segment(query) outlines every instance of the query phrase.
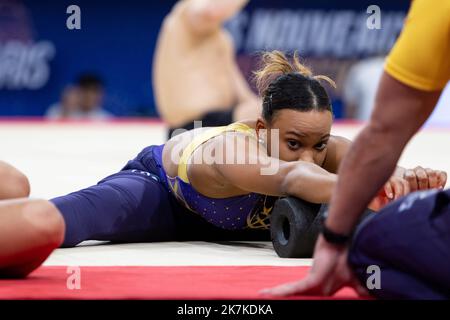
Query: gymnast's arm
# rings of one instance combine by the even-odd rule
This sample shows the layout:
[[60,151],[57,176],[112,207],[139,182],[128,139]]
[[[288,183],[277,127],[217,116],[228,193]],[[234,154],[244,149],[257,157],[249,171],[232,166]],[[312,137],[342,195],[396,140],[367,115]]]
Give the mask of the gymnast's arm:
[[236,14],[247,4],[249,0],[191,0],[188,4],[185,11],[185,16],[189,24],[193,29],[195,31],[201,34],[206,34],[219,28],[224,22],[232,17]]
[[[284,196],[291,195],[313,203],[329,203],[333,188],[337,180],[337,176],[314,164],[302,161],[288,162],[277,159],[273,157],[269,157],[266,152],[261,150],[253,152],[248,151],[246,154],[245,164],[214,164],[216,171],[220,174],[224,181],[246,191],[251,192],[275,196]],[[242,143],[245,144],[245,150],[258,150],[258,143],[252,139],[243,139]],[[235,152],[232,150],[226,150],[226,152]],[[231,156],[228,153],[227,158]]]
[[[439,186],[445,186],[446,179],[446,172],[427,168],[425,169],[419,166],[413,169],[404,168],[400,166],[396,166],[395,170],[392,175],[390,181],[392,185],[386,183],[386,194],[391,193],[392,195],[392,188],[396,189],[395,195],[403,195],[403,193],[398,190],[401,188],[402,180],[406,181],[409,185],[409,189],[412,193],[417,190],[422,190],[441,187]],[[342,137],[336,136],[331,136],[329,143],[326,160],[323,167],[328,171],[333,173],[337,173],[341,162],[351,146],[352,141]]]

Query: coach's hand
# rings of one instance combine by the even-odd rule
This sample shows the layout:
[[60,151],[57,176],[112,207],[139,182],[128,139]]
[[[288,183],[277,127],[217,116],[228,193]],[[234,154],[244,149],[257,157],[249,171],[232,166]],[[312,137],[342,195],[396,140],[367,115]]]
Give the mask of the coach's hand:
[[348,248],[335,246],[326,242],[321,234],[316,244],[312,267],[307,277],[299,281],[285,284],[269,289],[265,289],[261,291],[261,295],[280,296],[287,296],[296,294],[301,295],[328,296],[333,294],[345,286],[353,287],[357,291],[359,295],[367,296],[368,292],[359,282],[354,275],[349,266],[347,261],[348,253]]
[[403,175],[404,179],[408,182],[412,193],[413,192],[419,190],[424,190],[438,188],[444,189],[447,181],[447,174],[445,171],[435,170],[428,168],[423,168],[419,166],[413,169],[406,169]]

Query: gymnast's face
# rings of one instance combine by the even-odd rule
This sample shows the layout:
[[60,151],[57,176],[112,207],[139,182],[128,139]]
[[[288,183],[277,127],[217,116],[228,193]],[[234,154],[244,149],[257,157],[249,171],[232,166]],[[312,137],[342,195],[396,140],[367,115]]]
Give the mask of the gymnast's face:
[[316,111],[316,110],[304,112],[290,109],[284,109],[276,112],[270,124],[259,118],[257,128],[262,129],[267,129],[267,137],[263,137],[263,140],[267,141],[267,145],[269,156],[272,152],[272,147],[276,147],[271,139],[277,136],[271,134],[272,130],[277,129],[279,133],[278,146],[279,144],[279,159],[286,161],[298,161],[298,160],[310,162],[322,166],[326,156],[328,142],[333,119],[331,111]]

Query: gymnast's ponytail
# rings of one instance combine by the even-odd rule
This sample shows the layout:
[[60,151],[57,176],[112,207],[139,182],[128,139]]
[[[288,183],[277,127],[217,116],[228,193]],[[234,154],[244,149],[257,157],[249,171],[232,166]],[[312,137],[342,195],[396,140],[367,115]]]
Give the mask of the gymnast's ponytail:
[[334,81],[328,77],[323,75],[313,75],[312,71],[301,63],[297,52],[295,52],[291,61],[287,58],[285,54],[279,51],[272,51],[263,53],[261,60],[261,67],[258,71],[254,72],[256,85],[263,102],[263,116],[266,121],[270,122],[277,110],[286,109],[293,109],[306,112],[313,110],[324,111],[326,110],[332,112],[331,102],[329,96],[320,81],[324,81],[335,88],[336,86]]

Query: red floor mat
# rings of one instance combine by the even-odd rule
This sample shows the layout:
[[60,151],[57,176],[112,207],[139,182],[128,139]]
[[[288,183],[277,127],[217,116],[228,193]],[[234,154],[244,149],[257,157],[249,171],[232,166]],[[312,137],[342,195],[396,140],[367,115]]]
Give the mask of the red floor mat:
[[[196,299],[237,299],[241,300],[252,299],[261,299],[257,292],[261,289],[282,283],[299,279],[305,276],[309,267],[241,266],[223,266],[217,267],[202,266],[198,267],[80,267],[80,279],[81,289],[68,290],[67,285],[69,275],[66,267],[42,267],[23,280],[0,280],[0,299],[163,299],[175,299],[179,300]],[[335,295],[332,299],[357,299],[355,292],[350,288],[344,288]],[[309,299],[318,297],[294,297],[298,299]]]

